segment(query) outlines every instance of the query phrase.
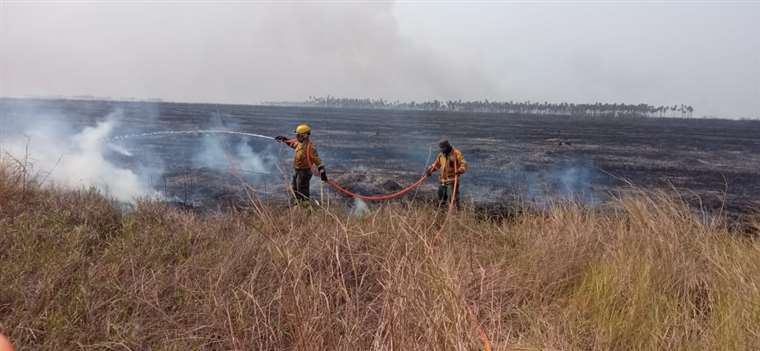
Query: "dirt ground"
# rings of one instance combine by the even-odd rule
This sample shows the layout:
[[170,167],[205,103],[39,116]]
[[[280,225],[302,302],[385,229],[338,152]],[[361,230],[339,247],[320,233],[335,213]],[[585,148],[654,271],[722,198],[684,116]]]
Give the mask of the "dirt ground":
[[[676,189],[695,204],[712,209],[722,209],[724,201],[731,212],[751,211],[760,201],[760,121],[746,121],[659,118],[639,119],[609,119],[501,114],[342,109],[144,102],[125,102],[0,99],[0,110],[7,119],[19,118],[31,110],[53,112],[77,127],[89,125],[117,110],[120,124],[114,135],[173,130],[224,129],[268,135],[290,135],[297,123],[306,122],[314,127],[313,139],[333,178],[354,190],[370,193],[380,193],[396,189],[417,179],[434,156],[437,139],[445,136],[462,151],[471,168],[463,179],[463,192],[467,199],[481,205],[496,206],[519,198],[539,205],[557,197],[578,199],[588,202],[601,202],[611,194],[632,187]],[[162,169],[151,180],[157,189],[177,202],[192,206],[215,204],[221,199],[240,198],[239,179],[249,182],[265,196],[286,195],[289,150],[268,140],[224,135],[222,143],[230,152],[229,170],[199,166],[197,156],[203,149],[202,137],[195,135],[134,138],[120,142],[133,156],[109,155],[115,162],[134,169],[153,167]],[[276,160],[278,166],[263,173],[238,166],[245,163],[235,151],[242,141],[257,153]],[[432,178],[415,196],[429,197],[436,186]],[[313,192],[320,193],[319,182],[313,181]]]

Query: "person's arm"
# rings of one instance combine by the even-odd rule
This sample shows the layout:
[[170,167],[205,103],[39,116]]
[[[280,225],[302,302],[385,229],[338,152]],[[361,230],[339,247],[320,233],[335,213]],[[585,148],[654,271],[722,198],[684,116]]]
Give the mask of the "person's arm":
[[461,152],[458,151],[456,154],[457,166],[456,174],[459,175],[464,174],[467,169],[467,163],[463,156]]
[[309,143],[307,153],[310,162],[317,168],[322,167],[322,162],[320,158],[316,149],[313,144]]
[[278,142],[285,144],[290,147],[294,149],[296,149],[295,148],[297,144],[297,139],[289,139],[285,136],[278,136],[274,139]]
[[327,174],[326,170],[321,160],[315,147],[311,144],[309,144],[308,156],[311,163],[316,167],[318,172],[320,175],[320,179],[324,182],[328,182]]
[[435,160],[426,170],[426,174],[429,176],[440,168],[440,155],[437,155]]

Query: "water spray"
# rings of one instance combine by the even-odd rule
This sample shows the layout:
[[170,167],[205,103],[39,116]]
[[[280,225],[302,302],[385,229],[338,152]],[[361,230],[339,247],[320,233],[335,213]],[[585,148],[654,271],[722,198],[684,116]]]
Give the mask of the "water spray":
[[271,140],[276,140],[272,137],[254,133],[220,130],[187,130],[185,131],[163,131],[133,134],[116,136],[109,139],[109,141],[119,141],[127,139],[173,135],[185,135],[208,134],[226,134],[248,136]]

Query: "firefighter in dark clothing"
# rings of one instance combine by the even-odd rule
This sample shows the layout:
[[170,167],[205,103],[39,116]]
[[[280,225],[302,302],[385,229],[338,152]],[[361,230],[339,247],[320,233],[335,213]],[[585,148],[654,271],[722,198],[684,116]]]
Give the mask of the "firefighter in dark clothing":
[[310,196],[310,182],[314,169],[318,172],[322,181],[327,182],[327,174],[316,149],[309,139],[311,132],[311,127],[306,124],[301,124],[295,129],[296,139],[289,139],[284,136],[278,136],[274,139],[289,146],[295,150],[294,155],[294,166],[295,172],[292,182],[292,189],[297,203],[303,206],[309,206]]

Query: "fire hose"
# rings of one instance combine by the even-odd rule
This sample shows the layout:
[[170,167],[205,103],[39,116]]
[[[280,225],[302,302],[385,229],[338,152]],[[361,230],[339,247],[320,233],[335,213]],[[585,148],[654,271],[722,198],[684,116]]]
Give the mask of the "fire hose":
[[[414,183],[407,187],[393,193],[381,195],[364,195],[349,191],[349,190],[341,186],[333,180],[326,180],[326,183],[332,187],[335,190],[342,194],[352,198],[356,198],[367,201],[379,201],[388,200],[399,197],[420,186],[424,182],[427,177],[427,174],[421,177]],[[306,155],[307,163],[312,173],[318,173],[318,169],[311,159],[311,150],[310,152],[311,142],[307,146]]]
[[344,188],[332,180],[328,180],[327,182],[332,188],[341,193],[349,197],[356,198],[367,201],[378,201],[389,200],[403,195],[416,188],[422,184],[428,176],[424,175],[414,183],[396,192],[388,194],[380,195],[363,195],[356,193],[350,191]]

